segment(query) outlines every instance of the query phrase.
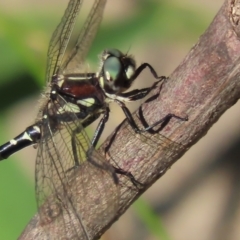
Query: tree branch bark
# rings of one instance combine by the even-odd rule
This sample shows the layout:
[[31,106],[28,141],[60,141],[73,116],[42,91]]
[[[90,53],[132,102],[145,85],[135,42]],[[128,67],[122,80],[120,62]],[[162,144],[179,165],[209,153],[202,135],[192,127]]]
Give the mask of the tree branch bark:
[[[160,93],[154,101],[148,101],[141,106],[145,120],[150,125],[158,121],[169,113],[184,117],[188,116],[189,121],[185,122],[176,119],[172,119],[160,133],[152,135],[147,133],[142,136],[133,134],[127,123],[123,123],[114,134],[110,136],[100,149],[103,154],[111,139],[114,139],[106,157],[113,164],[117,163],[120,168],[131,172],[136,179],[145,186],[139,191],[127,177],[119,175],[120,183],[119,206],[116,212],[114,219],[107,223],[98,222],[99,226],[95,226],[90,235],[96,240],[116,219],[118,219],[137,198],[169,169],[173,163],[177,161],[188,149],[207,133],[210,128],[220,117],[226,110],[236,103],[240,95],[240,27],[239,23],[240,11],[240,0],[226,0],[222,7],[209,27],[175,71],[171,75],[160,91],[159,89],[153,90],[153,95]],[[30,222],[22,234],[19,239],[42,239],[43,229],[39,222],[39,217],[37,214]],[[56,234],[61,233],[62,226],[58,226],[58,221],[54,221]],[[173,143],[167,139],[163,139],[161,134],[167,137],[178,144]],[[141,126],[137,116],[140,112],[139,110],[134,115],[140,126]],[[88,222],[91,222],[92,215],[89,216]],[[77,191],[75,198],[79,198]],[[99,204],[97,208],[104,208]],[[90,188],[92,183],[88,183]],[[85,207],[81,207],[84,212]],[[80,203],[84,206],[84,202]]]

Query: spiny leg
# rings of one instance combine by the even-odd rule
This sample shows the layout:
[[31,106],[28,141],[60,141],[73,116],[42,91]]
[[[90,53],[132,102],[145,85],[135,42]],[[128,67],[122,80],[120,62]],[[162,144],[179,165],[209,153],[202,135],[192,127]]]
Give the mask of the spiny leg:
[[[110,112],[109,108],[106,108],[106,110],[97,127],[95,131],[94,136],[92,140],[92,146],[90,150],[88,151],[89,161],[94,165],[101,168],[105,169],[110,170],[108,164],[104,165],[99,164],[91,158],[91,149],[95,149],[98,142],[105,127],[105,125],[109,118],[109,112]],[[111,171],[113,178],[115,183],[118,183],[118,178],[116,174],[120,174],[128,177],[134,185],[138,188],[139,185],[143,185],[141,183],[137,181],[131,173],[126,171],[122,169],[111,165],[111,168],[115,171]]]
[[115,169],[115,173],[123,175],[129,178],[133,185],[139,190],[145,185],[143,184],[137,180],[135,178],[132,174],[133,173],[124,170],[120,168],[114,167],[113,168]]
[[79,127],[77,127],[77,128],[73,130],[71,138],[71,143],[72,149],[74,160],[74,167],[78,167],[80,165],[79,160],[79,159],[78,155],[77,150],[76,135],[80,133],[82,129]]
[[[144,129],[138,129],[139,132],[146,132],[146,131],[152,134],[158,133],[158,132],[162,131],[165,127],[170,121],[173,118],[183,121],[188,121],[188,117],[180,117],[174,114],[170,113],[166,115],[161,119],[153,124],[149,126],[146,121],[143,115],[142,107],[140,107],[138,112],[139,114],[139,118],[144,127]],[[157,126],[160,125],[158,129],[154,130],[153,128]]]
[[[109,108],[106,108],[106,110],[97,127],[94,134],[92,141],[92,143],[86,154],[87,159],[90,163],[99,168],[107,171],[111,172],[113,178],[115,183],[117,184],[118,182],[118,178],[116,174],[115,169],[110,165],[101,161],[100,163],[96,161],[93,157],[93,152],[95,149],[101,135],[104,129],[106,123],[109,117]],[[76,140],[77,136],[76,135],[80,133],[82,130],[82,128],[81,127],[77,127],[77,128],[73,130],[71,140],[71,142],[73,154],[75,166],[73,167],[77,167],[80,165],[79,160],[77,149],[77,145]],[[84,122],[83,125],[84,127]]]
[[[167,124],[170,120],[171,118],[175,118],[180,120],[183,121],[187,121],[188,119],[187,117],[183,118],[184,117],[180,117],[174,114],[168,114],[164,117],[155,123],[143,129],[139,129],[139,128],[136,123],[130,111],[125,105],[124,103],[118,100],[116,100],[116,101],[122,109],[130,125],[136,133],[140,133],[148,131],[148,132],[154,128],[156,126],[160,124],[161,124],[160,130],[159,131],[163,129]],[[142,117],[144,120],[143,116],[142,114]],[[140,119],[141,121],[141,118]]]
[[[155,82],[154,82],[152,86],[147,88],[137,89],[133,90],[129,92],[124,93],[120,93],[118,94],[119,98],[123,99],[123,100],[128,102],[133,101],[139,100],[142,99],[148,95],[151,91],[157,87],[158,83],[162,81],[167,80],[167,78],[163,76],[162,76],[160,80]],[[116,99],[118,99],[117,97]]]
[[156,79],[160,79],[161,82],[165,77],[161,76],[158,76],[157,73],[153,67],[148,63],[144,63],[142,64],[136,69],[135,73],[132,78],[133,79],[137,78],[140,73],[147,67],[149,68],[152,74]]
[[92,151],[94,151],[99,140],[105,127],[105,124],[108,120],[109,116],[109,112],[110,112],[109,108],[106,108],[102,118],[101,119],[96,129],[91,143],[92,143],[92,145],[88,151],[87,153],[88,161],[92,163],[95,166],[100,168],[111,172],[113,178],[115,183],[117,184],[118,183],[118,179],[114,170],[111,165],[108,164],[103,162],[100,164],[94,160],[91,156],[92,156]]

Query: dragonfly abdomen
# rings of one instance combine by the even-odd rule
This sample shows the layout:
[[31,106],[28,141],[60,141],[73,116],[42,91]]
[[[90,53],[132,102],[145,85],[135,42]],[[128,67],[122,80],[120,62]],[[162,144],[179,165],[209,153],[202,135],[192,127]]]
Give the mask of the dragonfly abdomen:
[[41,132],[40,127],[38,124],[36,124],[26,128],[26,130],[13,139],[4,144],[0,147],[0,160],[6,159],[11,155],[16,152],[28,146],[32,145],[36,143],[40,140],[41,136]]

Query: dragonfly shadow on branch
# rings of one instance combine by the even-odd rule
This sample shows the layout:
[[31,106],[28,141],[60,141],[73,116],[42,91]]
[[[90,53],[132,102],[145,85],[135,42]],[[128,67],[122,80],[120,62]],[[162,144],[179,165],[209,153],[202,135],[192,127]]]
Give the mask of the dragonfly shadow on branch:
[[[118,169],[124,169],[131,176],[130,180],[134,179],[134,181],[139,183],[141,187],[139,190],[145,186],[144,180],[144,176],[139,176],[139,170],[144,169],[146,165],[153,167],[149,161],[159,151],[163,157],[167,161],[170,155],[185,148],[182,144],[175,142],[161,134],[161,132],[168,124],[172,118],[185,122],[189,119],[186,117],[180,117],[174,114],[170,113],[155,123],[153,124],[148,124],[143,111],[143,103],[134,115],[129,115],[130,120],[127,118],[117,127],[109,139],[104,145],[104,153],[107,159]],[[159,96],[163,85],[165,81],[163,81],[159,88],[159,92],[146,100],[145,103],[149,103],[156,100]],[[129,122],[134,122],[134,127],[129,127]],[[150,90],[156,89],[154,87]]]

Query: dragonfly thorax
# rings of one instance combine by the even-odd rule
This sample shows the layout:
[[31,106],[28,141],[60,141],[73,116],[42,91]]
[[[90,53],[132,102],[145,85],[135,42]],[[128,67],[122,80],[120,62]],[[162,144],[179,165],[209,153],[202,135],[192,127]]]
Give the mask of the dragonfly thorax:
[[80,119],[82,123],[86,125],[86,126],[96,119],[99,115],[99,114],[106,105],[105,101],[105,97],[104,93],[99,85],[98,79],[95,73],[91,73],[81,74],[73,73],[75,74],[70,74],[56,75],[52,77],[50,96],[47,108],[48,116],[58,122],[70,122],[74,119]]
[[[157,133],[169,122],[171,118],[175,118],[186,121],[188,118],[182,118],[173,114],[169,114],[152,125],[148,125],[140,107],[137,122],[124,102],[137,101],[147,96],[166,77],[159,77],[153,67],[149,63],[144,63],[137,67],[133,58],[115,49],[109,49],[104,51],[101,57],[101,65],[99,73],[81,72],[81,67],[87,54],[102,18],[106,0],[95,0],[87,18],[78,36],[76,43],[69,56],[65,56],[66,51],[76,18],[83,0],[70,0],[60,23],[53,34],[48,48],[47,81],[47,85],[41,101],[40,109],[35,123],[27,128],[13,139],[0,146],[0,160],[6,159],[14,153],[30,145],[38,145],[38,150],[35,167],[36,195],[39,214],[37,223],[31,228],[31,222],[19,238],[34,239],[40,234],[42,239],[80,239],[89,240],[100,236],[103,230],[113,222],[119,214],[121,186],[117,175],[125,175],[132,183],[138,194],[142,191],[138,186],[145,186],[136,180],[132,173],[120,168],[124,162],[129,162],[133,159],[139,159],[146,160],[156,155],[160,147],[164,146],[163,154],[170,149],[165,146],[173,146],[170,141],[161,137],[152,137],[152,134]],[[115,102],[120,106],[130,127],[125,128],[122,143],[126,142],[123,155],[119,155],[120,149],[117,139],[120,128],[118,127],[105,146],[105,153],[103,157],[96,147],[110,116],[109,102]],[[157,81],[150,87],[125,92],[145,68],[149,69]],[[100,117],[101,118],[91,140],[84,129]],[[140,122],[144,129],[137,127]],[[158,130],[152,129],[160,124]],[[105,157],[110,158],[110,162],[106,161]],[[115,160],[122,160],[118,164]]]
[[130,87],[132,83],[135,78],[134,77],[136,66],[134,59],[132,57],[125,54],[116,49],[108,49],[103,52],[102,57],[102,65],[100,71],[100,85],[104,91],[105,92],[109,94],[117,94],[125,91]]

